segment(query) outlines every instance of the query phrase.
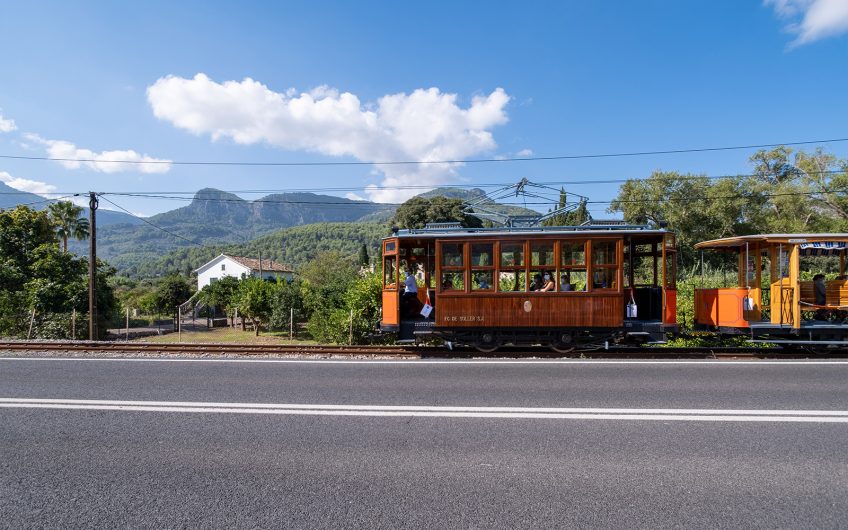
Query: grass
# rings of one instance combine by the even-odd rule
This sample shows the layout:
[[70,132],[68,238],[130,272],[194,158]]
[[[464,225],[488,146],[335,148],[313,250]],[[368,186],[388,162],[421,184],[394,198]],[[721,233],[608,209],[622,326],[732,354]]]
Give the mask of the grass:
[[253,344],[307,345],[318,344],[314,341],[296,337],[290,341],[288,332],[261,332],[257,338],[252,330],[242,332],[240,328],[221,327],[217,328],[211,328],[199,327],[195,329],[183,329],[180,340],[180,333],[172,332],[163,335],[144,337],[132,341],[137,342],[164,343],[183,343],[208,344],[212,343]]

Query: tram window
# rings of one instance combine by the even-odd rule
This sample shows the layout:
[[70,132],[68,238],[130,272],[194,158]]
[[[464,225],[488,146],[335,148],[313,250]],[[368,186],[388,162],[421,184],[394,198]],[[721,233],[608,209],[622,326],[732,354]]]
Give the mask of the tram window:
[[553,242],[531,242],[531,266],[546,266],[550,267],[554,266],[554,247]]
[[617,282],[617,269],[613,268],[595,268],[593,271],[593,289],[618,289]]
[[384,275],[383,282],[385,287],[392,287],[396,285],[396,258],[393,256],[388,256],[384,258],[384,266],[383,271]]
[[493,290],[493,271],[480,271],[478,272],[472,272],[472,278],[471,289],[472,291],[487,290]]
[[578,266],[585,265],[585,242],[581,241],[563,241],[560,243],[561,265],[564,266]]
[[500,271],[498,279],[498,290],[502,292],[522,292],[526,290],[527,281],[527,275],[525,271],[521,270],[517,270],[515,271]]
[[493,257],[493,244],[489,243],[484,243],[482,244],[471,244],[471,263],[472,267],[481,266],[494,266]]
[[524,242],[519,242],[517,243],[501,243],[500,248],[500,263],[501,267],[524,267]]
[[574,268],[570,269],[563,269],[559,279],[559,292],[581,292],[586,291],[586,284],[587,272],[585,268]]
[[592,263],[598,265],[616,265],[617,261],[616,256],[616,242],[612,241],[598,241],[593,242],[592,251]]
[[441,281],[441,291],[465,291],[464,282],[464,272],[451,271],[449,272],[442,272]]
[[676,275],[677,271],[676,262],[676,253],[667,251],[666,255],[665,272],[665,287],[669,289],[676,289]]
[[426,248],[422,247],[416,247],[411,249],[411,255],[414,256],[425,256],[426,254]]
[[441,248],[442,250],[442,266],[453,267],[463,267],[463,243],[456,244],[452,243],[450,244],[442,244]]
[[392,242],[386,242],[385,245],[385,252],[387,253],[394,252],[396,248],[396,244],[393,240]]

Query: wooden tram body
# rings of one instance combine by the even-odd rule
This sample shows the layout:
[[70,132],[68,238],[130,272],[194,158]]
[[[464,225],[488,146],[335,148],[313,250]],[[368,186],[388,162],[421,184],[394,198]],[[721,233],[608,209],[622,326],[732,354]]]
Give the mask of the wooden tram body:
[[[562,352],[581,344],[625,341],[664,342],[666,333],[676,331],[676,254],[674,233],[642,226],[601,226],[468,229],[448,223],[415,230],[400,230],[382,241],[383,267],[382,318],[380,326],[383,331],[396,332],[400,341],[412,341],[431,336],[489,351],[504,345],[545,345]],[[552,276],[556,288],[550,292],[531,291],[534,275],[546,273]],[[412,269],[418,285],[417,297],[403,296],[405,270]],[[433,309],[427,318],[419,310],[428,300]]]
[[[755,342],[773,343],[786,346],[801,346],[833,348],[848,348],[848,283],[845,279],[846,257],[848,250],[848,234],[759,234],[733,237],[697,243],[694,248],[701,250],[736,253],[738,262],[737,285],[720,289],[695,288],[695,329],[747,335]],[[801,256],[834,256],[839,258],[839,274],[826,282],[826,304],[816,304],[813,282],[801,280]],[[815,263],[811,263],[813,270],[817,270]]]

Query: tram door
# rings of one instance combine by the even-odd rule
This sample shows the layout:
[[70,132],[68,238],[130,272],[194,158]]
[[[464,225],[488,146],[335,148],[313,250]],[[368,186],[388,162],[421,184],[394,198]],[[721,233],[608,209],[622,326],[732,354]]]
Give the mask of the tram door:
[[662,252],[661,257],[662,261],[663,279],[663,310],[662,319],[664,324],[675,324],[677,307],[676,300],[677,253],[675,235],[672,233],[668,233],[663,236]]
[[[399,272],[401,292],[405,281],[407,269],[412,272],[417,286],[417,300],[406,297],[405,302],[400,305],[401,319],[415,319],[424,318],[420,312],[427,300],[429,290],[435,276],[435,254],[433,242],[426,240],[413,240],[405,241],[401,240],[402,245],[400,249],[400,267]],[[434,299],[434,293],[430,290],[431,305]],[[428,319],[433,319],[435,315],[431,314]]]

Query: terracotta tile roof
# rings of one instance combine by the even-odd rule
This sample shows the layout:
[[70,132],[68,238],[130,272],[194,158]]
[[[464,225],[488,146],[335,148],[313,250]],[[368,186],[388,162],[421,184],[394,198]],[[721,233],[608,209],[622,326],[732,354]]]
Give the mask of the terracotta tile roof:
[[[225,254],[225,256],[252,270],[259,271],[260,269],[260,264],[259,259],[253,258],[234,256]],[[262,271],[279,272],[293,272],[292,270],[274,261],[266,259],[262,259],[261,266]]]

